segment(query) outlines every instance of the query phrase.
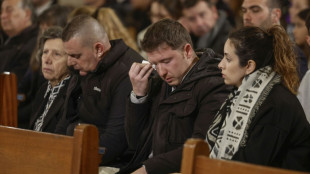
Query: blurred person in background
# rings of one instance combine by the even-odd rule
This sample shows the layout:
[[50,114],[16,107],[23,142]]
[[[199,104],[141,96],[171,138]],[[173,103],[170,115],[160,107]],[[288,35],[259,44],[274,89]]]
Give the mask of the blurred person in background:
[[[310,109],[309,105],[310,101],[310,70],[308,70],[301,82],[299,87],[297,96],[305,112],[308,121],[310,124]],[[305,24],[307,28],[308,33],[307,38],[307,43],[310,47],[310,17],[309,15],[306,19]]]
[[0,72],[8,71],[16,74],[18,86],[22,82],[23,77],[26,72],[29,65],[30,58],[36,44],[37,37],[39,29],[35,23],[35,14],[33,13],[33,9],[32,4],[30,0],[3,0],[1,7],[1,25],[4,32],[7,36],[6,40],[4,42],[0,47]]
[[46,10],[52,6],[53,5],[57,3],[57,0],[32,0],[32,1],[36,15],[39,16]]
[[306,23],[306,19],[310,14],[310,10],[309,8],[303,10],[298,13],[296,18],[295,21],[295,26],[293,30],[294,38],[295,38],[295,42],[301,49],[305,55],[306,55],[308,64],[308,69],[310,66],[310,60],[309,62],[310,56],[310,48],[307,42],[308,39],[309,41],[308,30],[305,23]]
[[229,21],[225,12],[218,10],[216,6],[209,0],[182,0],[183,10],[183,14],[188,23],[189,29],[190,30],[194,46],[195,49],[204,48],[210,48],[219,54],[223,54],[223,49],[228,35],[230,31],[234,30],[234,28]]
[[301,11],[305,9],[310,8],[310,0],[289,0],[290,2],[289,11],[288,9],[289,14],[288,19],[288,24],[286,29],[288,33],[292,40],[294,40],[293,30],[296,22],[297,14]]
[[95,8],[107,7],[113,9],[114,11],[122,22],[125,27],[129,26],[128,25],[128,23],[127,18],[130,13],[132,9],[131,8],[130,0],[83,0],[83,5],[86,6],[91,6]]
[[[275,25],[281,25],[280,20],[282,15],[283,1],[281,0],[243,0],[242,7],[243,18],[244,26],[254,26],[259,27],[265,29],[267,29]],[[300,81],[308,69],[307,64],[307,59],[305,55],[299,47],[295,45],[294,48],[297,55],[297,63],[296,68],[299,75]]]
[[[181,0],[152,0],[150,11],[149,15],[151,20],[152,24],[155,23],[160,20],[166,18],[168,18],[176,20],[180,20],[180,21],[185,28],[188,28],[188,26],[186,26],[186,22],[187,21],[183,20],[182,13],[182,5],[180,1]],[[137,43],[139,47],[140,53],[144,58],[147,58],[146,52],[144,52],[141,48],[141,41],[142,41],[147,30],[150,26],[148,26],[148,27],[139,32],[137,36]]]
[[126,19],[126,20],[128,23],[128,27],[131,34],[135,38],[137,37],[137,33],[144,29],[151,24],[151,20],[150,20],[148,15],[150,11],[150,7],[152,0],[130,0],[130,4],[131,10],[129,14]]

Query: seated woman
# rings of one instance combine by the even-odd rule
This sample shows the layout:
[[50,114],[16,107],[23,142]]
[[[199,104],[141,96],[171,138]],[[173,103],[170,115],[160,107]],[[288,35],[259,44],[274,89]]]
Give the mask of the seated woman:
[[295,95],[299,84],[296,69],[296,60],[293,48],[288,36],[285,31],[281,26],[275,26],[266,31],[256,27],[246,27],[238,30],[230,34],[224,48],[224,57],[218,66],[222,70],[222,74],[225,84],[235,86],[236,88],[221,107],[207,133],[207,141],[211,149],[210,158],[241,161],[251,163],[297,170],[304,171],[310,171],[310,126],[306,119],[305,114],[300,104]]
[[63,42],[61,38],[62,33],[62,29],[59,27],[51,27],[44,32],[41,37],[39,41],[39,56],[41,57],[42,67],[42,71],[44,78],[49,81],[44,83],[37,93],[34,102],[33,109],[33,113],[30,120],[30,129],[37,131],[50,132],[54,132],[57,124],[60,118],[65,96],[68,85],[69,84],[70,76],[69,70],[67,66],[67,56],[64,50],[63,46]]
[[307,42],[308,42],[309,38],[308,37],[308,30],[306,24],[306,20],[310,13],[310,7],[299,12],[295,18],[295,25],[293,31],[295,42],[306,56],[308,61],[307,64],[308,68],[310,68],[310,48]]

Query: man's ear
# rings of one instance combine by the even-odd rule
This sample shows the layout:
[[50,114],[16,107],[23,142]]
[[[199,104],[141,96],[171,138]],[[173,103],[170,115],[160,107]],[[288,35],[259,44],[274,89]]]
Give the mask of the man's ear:
[[308,46],[310,46],[310,36],[308,35],[307,34],[306,39]]
[[183,49],[184,53],[184,56],[188,59],[193,57],[193,50],[190,44],[187,43],[187,45],[186,43]]
[[94,43],[94,53],[96,58],[101,59],[104,53],[104,48],[105,48],[103,44],[99,42],[95,42],[97,43]]
[[32,20],[32,13],[33,13],[29,8],[25,8],[25,12],[26,18],[28,18],[31,22]]
[[212,5],[211,10],[215,17],[215,19],[218,19],[219,15],[218,16],[218,11],[215,5]]
[[282,13],[280,8],[273,8],[271,12],[271,20],[273,24],[280,24],[280,20]]
[[252,60],[249,60],[247,65],[246,66],[246,75],[250,74],[255,71],[256,67],[256,62]]

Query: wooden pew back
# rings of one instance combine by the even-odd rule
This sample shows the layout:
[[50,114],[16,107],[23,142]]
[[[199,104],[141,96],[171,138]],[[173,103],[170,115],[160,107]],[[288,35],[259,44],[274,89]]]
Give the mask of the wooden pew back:
[[306,174],[301,172],[270,167],[240,162],[232,161],[228,161],[213,159],[209,159],[209,149],[208,145],[204,140],[196,139],[190,139],[184,144],[182,163],[181,173],[184,174],[209,174],[207,173],[214,174],[252,174]]
[[16,75],[13,73],[5,72],[1,74],[0,75],[0,125],[10,126],[15,127],[17,127],[17,104],[18,106],[17,97],[17,82]]
[[92,125],[81,124],[76,127],[74,133],[74,137],[48,133],[38,132],[3,126],[0,126],[0,173],[11,174],[19,173],[28,174],[40,173],[41,174],[98,174],[98,168],[101,157],[98,153],[98,132],[96,127]]

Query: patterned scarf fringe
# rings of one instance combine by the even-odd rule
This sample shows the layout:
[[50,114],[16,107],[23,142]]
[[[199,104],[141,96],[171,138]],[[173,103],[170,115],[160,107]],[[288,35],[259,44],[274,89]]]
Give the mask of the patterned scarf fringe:
[[[225,121],[230,114],[231,109],[236,109],[235,107],[239,106],[242,97],[247,96],[247,89],[253,87],[254,83],[257,82],[262,74],[264,73],[268,75],[268,77],[272,75],[273,77],[268,78],[268,83],[266,83],[258,97],[256,99],[255,103],[252,107],[250,113],[247,114],[248,116],[245,127],[242,129],[243,133],[239,142],[238,147],[245,147],[248,137],[248,130],[250,126],[252,121],[259,109],[261,105],[262,105],[272,89],[274,85],[279,84],[281,80],[280,76],[272,71],[271,67],[267,66],[260,69],[251,74],[255,77],[250,87],[246,87],[240,91],[233,91],[229,96],[227,100],[225,101],[216,115],[214,120],[207,133],[206,141],[208,142],[210,149],[212,149],[210,156],[212,158],[220,158],[224,159],[227,157],[223,157],[218,156],[219,150],[214,146],[219,146],[219,148],[222,148],[217,141],[221,143],[222,139],[220,139],[224,136],[224,132],[228,130],[225,128],[227,123],[231,124],[231,122],[226,123]],[[249,77],[247,75],[243,82],[246,86],[247,81]],[[236,148],[232,155],[231,153],[228,158],[232,158],[233,154],[237,151]],[[219,133],[221,136],[218,141],[218,137]]]

